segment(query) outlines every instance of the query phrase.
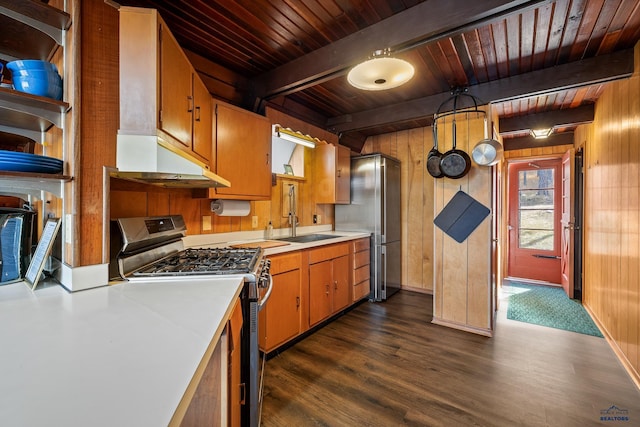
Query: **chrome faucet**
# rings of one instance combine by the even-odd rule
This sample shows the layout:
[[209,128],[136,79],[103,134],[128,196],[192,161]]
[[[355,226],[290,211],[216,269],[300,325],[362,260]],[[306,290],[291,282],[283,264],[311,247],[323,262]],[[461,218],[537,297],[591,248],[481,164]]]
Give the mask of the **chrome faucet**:
[[290,184],[289,191],[289,223],[291,226],[291,237],[296,237],[296,228],[298,224],[298,219],[296,209],[296,203],[295,186]]

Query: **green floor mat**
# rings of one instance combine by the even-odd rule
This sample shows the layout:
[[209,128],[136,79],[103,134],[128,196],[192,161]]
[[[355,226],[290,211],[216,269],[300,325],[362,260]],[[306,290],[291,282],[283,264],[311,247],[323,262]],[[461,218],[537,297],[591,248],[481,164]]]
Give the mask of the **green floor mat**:
[[519,283],[513,283],[503,287],[503,291],[508,295],[508,305],[507,318],[513,320],[545,326],[599,337],[603,336],[579,301],[570,299],[561,288],[538,285],[527,285]]

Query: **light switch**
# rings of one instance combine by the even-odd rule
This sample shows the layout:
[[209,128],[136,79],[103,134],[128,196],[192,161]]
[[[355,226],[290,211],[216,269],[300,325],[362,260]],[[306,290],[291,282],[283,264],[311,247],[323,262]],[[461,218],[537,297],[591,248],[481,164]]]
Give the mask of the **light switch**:
[[258,216],[252,216],[252,228],[254,228],[254,229],[258,227]]
[[211,220],[211,216],[207,215],[203,215],[205,216],[202,216],[202,230],[205,231],[210,231],[212,228]]

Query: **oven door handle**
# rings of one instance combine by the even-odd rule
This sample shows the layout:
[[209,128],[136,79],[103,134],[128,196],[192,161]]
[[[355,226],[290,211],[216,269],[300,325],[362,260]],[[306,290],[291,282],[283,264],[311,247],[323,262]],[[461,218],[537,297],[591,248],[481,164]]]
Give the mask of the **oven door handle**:
[[269,298],[273,290],[273,280],[271,275],[269,273],[268,278],[268,282],[269,282],[266,293],[264,295],[260,300],[259,304],[258,305],[258,311],[262,310],[263,306],[265,305]]

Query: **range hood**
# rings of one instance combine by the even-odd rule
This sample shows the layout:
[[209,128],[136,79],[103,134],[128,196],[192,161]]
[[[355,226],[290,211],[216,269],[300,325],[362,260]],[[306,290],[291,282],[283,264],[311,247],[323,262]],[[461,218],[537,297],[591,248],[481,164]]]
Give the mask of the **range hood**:
[[118,134],[117,139],[116,165],[117,171],[112,172],[111,176],[124,179],[171,188],[211,188],[216,187],[225,188],[231,186],[230,182],[210,171],[200,162],[185,152],[180,151],[163,142],[159,137],[151,135],[126,135]]

